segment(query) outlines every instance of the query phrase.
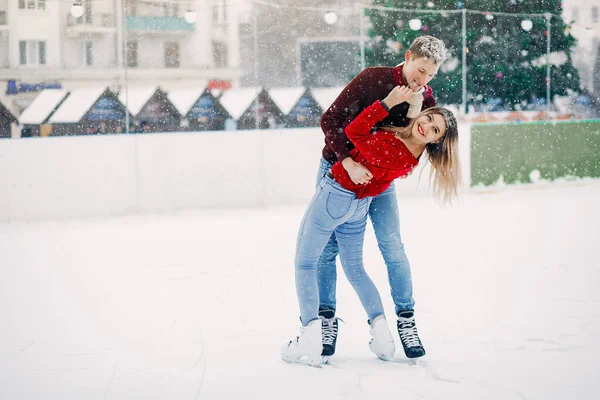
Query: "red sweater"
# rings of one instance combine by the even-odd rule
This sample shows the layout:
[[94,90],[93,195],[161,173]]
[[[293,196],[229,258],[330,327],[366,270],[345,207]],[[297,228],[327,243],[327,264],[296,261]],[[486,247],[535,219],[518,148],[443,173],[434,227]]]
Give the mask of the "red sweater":
[[391,132],[384,130],[377,130],[371,134],[371,129],[375,124],[388,116],[388,112],[383,107],[380,101],[376,101],[355,118],[346,128],[345,132],[348,138],[354,143],[355,148],[349,152],[352,159],[364,165],[372,172],[373,176],[369,183],[357,185],[353,183],[340,161],[334,164],[331,171],[334,178],[342,187],[355,193],[359,199],[369,196],[376,196],[386,190],[395,179],[407,175],[419,162],[402,141]]
[[[384,99],[396,85],[406,85],[402,74],[403,64],[394,67],[373,67],[367,68],[358,74],[345,88],[323,115],[321,119],[321,127],[325,135],[325,146],[322,152],[322,157],[332,164],[349,156],[349,152],[354,146],[343,131],[359,113],[376,101]],[[409,106],[406,102],[397,105],[391,109],[389,115],[384,119],[384,123],[402,127],[407,126],[410,121],[406,116]],[[423,95],[424,99],[422,109],[426,109],[436,105],[430,86],[426,86]]]

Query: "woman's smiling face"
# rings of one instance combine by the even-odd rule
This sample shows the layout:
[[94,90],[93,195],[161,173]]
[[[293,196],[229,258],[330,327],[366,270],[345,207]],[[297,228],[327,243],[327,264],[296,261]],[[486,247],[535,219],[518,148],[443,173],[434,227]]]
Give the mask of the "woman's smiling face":
[[416,138],[419,141],[425,144],[439,141],[444,135],[446,131],[446,122],[444,117],[440,114],[436,113],[429,114],[420,116],[415,122],[412,129],[412,136]]

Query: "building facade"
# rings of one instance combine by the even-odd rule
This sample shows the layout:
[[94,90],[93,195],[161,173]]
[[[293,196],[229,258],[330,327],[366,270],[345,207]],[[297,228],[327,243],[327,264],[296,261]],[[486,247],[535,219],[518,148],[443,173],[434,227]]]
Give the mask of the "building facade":
[[577,40],[577,47],[574,51],[573,56],[573,63],[579,71],[583,88],[595,94],[596,97],[600,97],[600,2],[596,1],[582,0],[566,0],[562,3],[563,9],[563,19],[570,27],[571,33]]
[[[76,18],[72,15],[73,2],[52,0],[0,0],[0,91],[4,94],[9,85],[25,83],[29,86],[45,82],[56,82],[66,89],[85,86],[107,85],[117,91],[124,86],[158,85],[166,89],[213,81],[236,86],[241,75],[239,57],[238,10],[229,0],[82,0],[83,16]],[[17,93],[14,98],[20,99],[27,94]]]

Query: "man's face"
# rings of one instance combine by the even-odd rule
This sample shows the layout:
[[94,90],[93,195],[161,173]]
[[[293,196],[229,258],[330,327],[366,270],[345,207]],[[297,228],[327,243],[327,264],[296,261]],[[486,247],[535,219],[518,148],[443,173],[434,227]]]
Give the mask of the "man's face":
[[413,54],[408,50],[405,55],[405,63],[403,69],[403,74],[407,83],[414,92],[418,91],[429,82],[437,73],[440,65],[435,62],[433,58],[428,59],[424,58],[415,58]]

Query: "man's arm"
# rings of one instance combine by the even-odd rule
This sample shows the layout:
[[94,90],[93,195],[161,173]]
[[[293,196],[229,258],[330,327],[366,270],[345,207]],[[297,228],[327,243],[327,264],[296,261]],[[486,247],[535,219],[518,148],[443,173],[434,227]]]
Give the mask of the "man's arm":
[[367,68],[358,74],[343,90],[330,107],[326,110],[321,119],[321,128],[324,133],[326,143],[336,155],[338,160],[342,161],[350,156],[347,146],[348,139],[344,131],[346,124],[357,116],[361,110],[372,103],[364,98],[369,96],[367,89],[371,86],[377,83],[372,81],[372,75]]

